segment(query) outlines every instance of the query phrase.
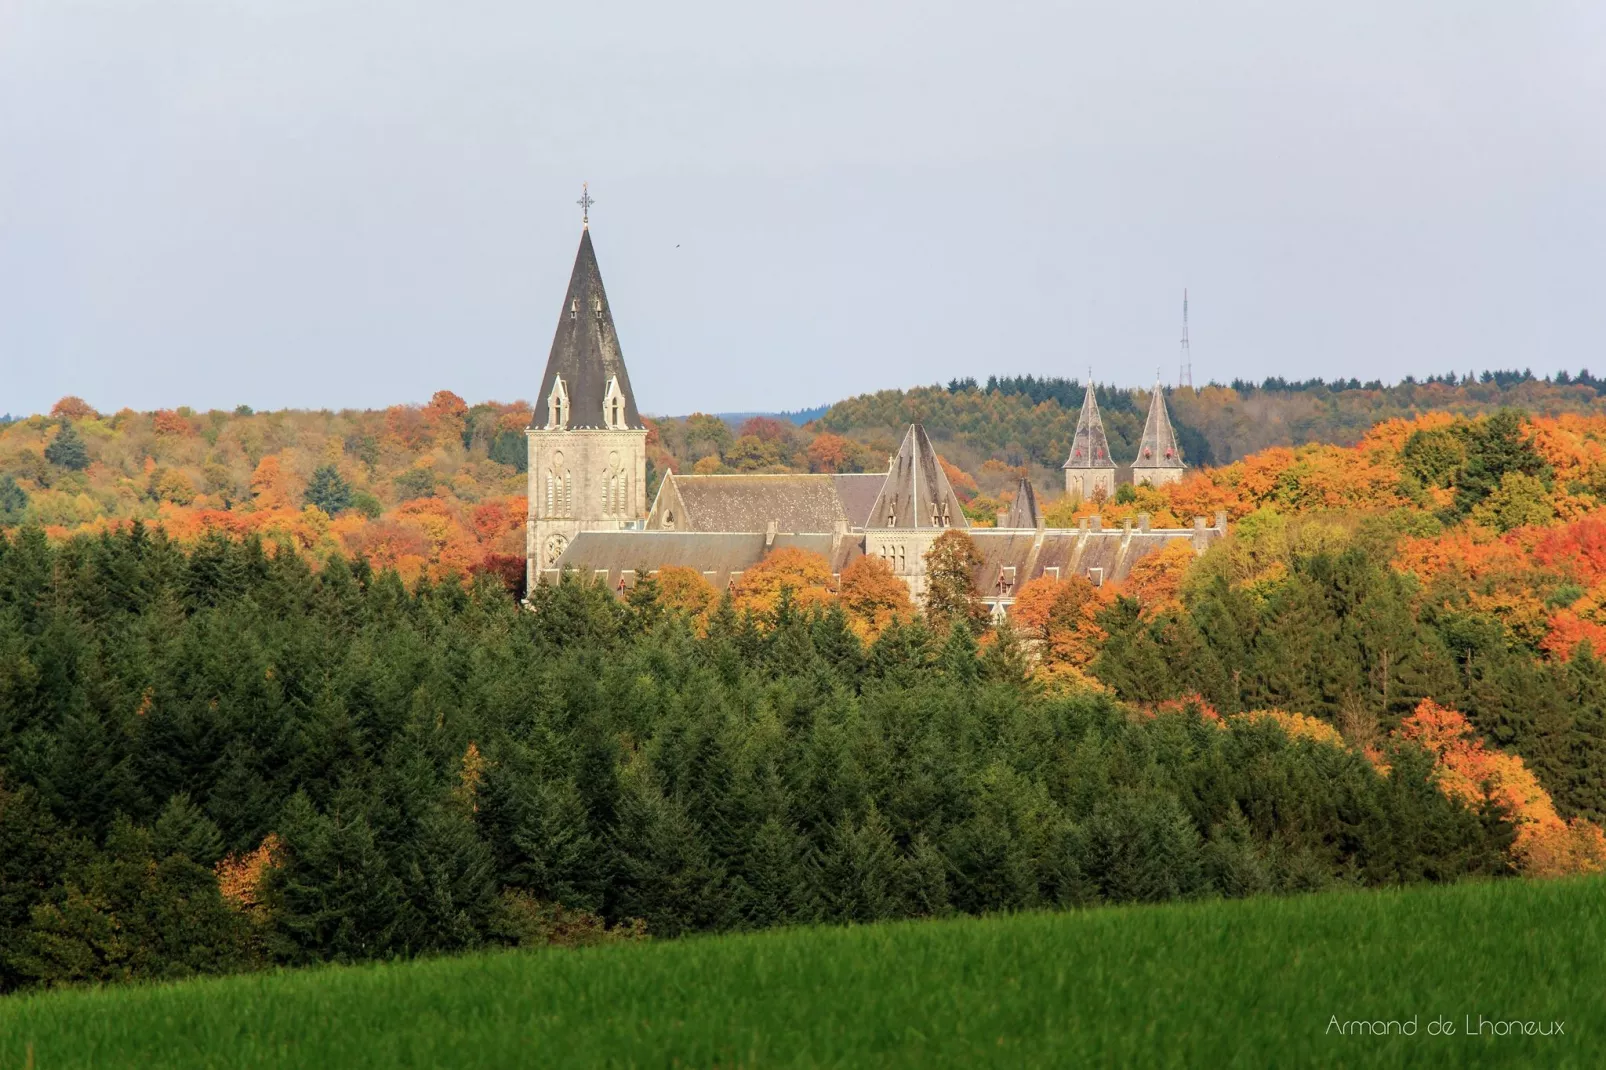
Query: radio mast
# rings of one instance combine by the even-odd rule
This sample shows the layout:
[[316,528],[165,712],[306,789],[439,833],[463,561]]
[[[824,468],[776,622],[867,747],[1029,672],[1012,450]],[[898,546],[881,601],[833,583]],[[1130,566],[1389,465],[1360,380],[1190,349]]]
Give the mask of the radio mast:
[[1193,387],[1192,379],[1191,358],[1188,324],[1188,295],[1185,287],[1182,308],[1182,328],[1179,379],[1178,383],[1179,387]]

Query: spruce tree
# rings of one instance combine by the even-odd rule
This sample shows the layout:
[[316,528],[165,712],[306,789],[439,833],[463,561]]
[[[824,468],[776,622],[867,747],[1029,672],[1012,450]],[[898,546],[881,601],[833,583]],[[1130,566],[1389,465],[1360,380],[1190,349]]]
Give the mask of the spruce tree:
[[0,524],[13,524],[20,521],[29,503],[29,496],[17,482],[14,476],[8,474],[0,477]]
[[87,447],[70,422],[62,419],[58,433],[44,451],[44,458],[54,465],[74,471],[81,471],[87,468],[90,462]]
[[306,488],[304,501],[332,517],[352,506],[352,490],[349,483],[341,476],[335,465],[323,465],[315,470]]

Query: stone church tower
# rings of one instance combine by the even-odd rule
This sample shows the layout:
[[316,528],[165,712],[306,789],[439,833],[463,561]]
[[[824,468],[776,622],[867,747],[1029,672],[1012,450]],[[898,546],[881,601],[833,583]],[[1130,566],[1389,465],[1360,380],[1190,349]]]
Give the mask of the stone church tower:
[[1066,493],[1074,499],[1089,500],[1114,495],[1116,480],[1116,471],[1096,400],[1094,384],[1090,381],[1086,391],[1070,454],[1063,467],[1066,475]]
[[1145,426],[1132,469],[1134,484],[1158,486],[1181,481],[1186,468],[1170,422],[1161,384],[1157,381],[1151,395],[1151,402]]
[[897,576],[905,582],[916,601],[924,596],[926,576],[924,555],[943,532],[952,527],[969,529],[969,523],[921,423],[914,423],[909,428],[865,522],[865,554],[883,557]]
[[587,224],[584,228],[527,436],[528,454],[527,581],[533,588],[539,568],[552,566],[580,531],[630,528],[646,516],[646,429],[639,417]]

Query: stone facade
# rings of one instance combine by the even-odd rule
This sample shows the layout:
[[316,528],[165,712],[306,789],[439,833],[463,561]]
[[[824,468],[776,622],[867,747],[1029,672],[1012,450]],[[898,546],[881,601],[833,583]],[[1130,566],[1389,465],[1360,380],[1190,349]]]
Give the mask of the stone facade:
[[526,431],[528,446],[528,484],[527,544],[533,568],[552,566],[580,531],[637,527],[646,512],[646,430],[551,430],[531,428]]

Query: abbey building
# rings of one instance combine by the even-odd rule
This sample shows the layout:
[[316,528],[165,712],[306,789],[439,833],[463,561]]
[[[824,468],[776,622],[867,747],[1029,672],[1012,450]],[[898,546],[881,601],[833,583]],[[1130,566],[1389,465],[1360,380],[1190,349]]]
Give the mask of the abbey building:
[[[646,427],[640,418],[588,227],[584,229],[527,435],[528,460],[527,581],[532,586],[576,569],[623,592],[640,577],[668,565],[691,567],[722,589],[778,548],[791,546],[818,553],[837,575],[860,555],[879,555],[919,598],[925,586],[924,553],[949,528],[967,529],[981,554],[975,588],[1002,613],[1020,586],[1036,576],[1084,575],[1096,583],[1122,579],[1135,561],[1170,542],[1187,539],[1198,553],[1224,532],[1225,517],[1197,518],[1189,529],[1151,529],[1145,517],[1108,529],[1092,516],[1075,529],[1047,529],[1030,482],[1023,479],[1010,509],[995,528],[971,528],[923,426],[910,425],[886,472],[869,474],[689,475],[666,473],[650,503],[647,498]],[[1065,469],[1068,493],[1098,500],[1114,491],[1116,474],[1093,390],[1090,385]],[[1163,483],[1179,479],[1185,469],[1161,394],[1156,388],[1132,473],[1134,482]]]

